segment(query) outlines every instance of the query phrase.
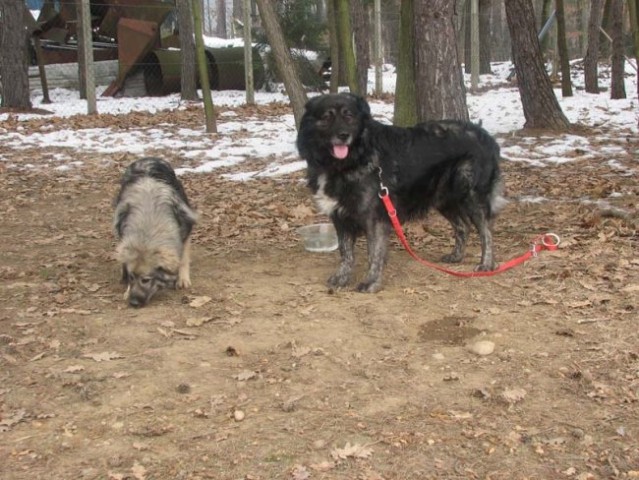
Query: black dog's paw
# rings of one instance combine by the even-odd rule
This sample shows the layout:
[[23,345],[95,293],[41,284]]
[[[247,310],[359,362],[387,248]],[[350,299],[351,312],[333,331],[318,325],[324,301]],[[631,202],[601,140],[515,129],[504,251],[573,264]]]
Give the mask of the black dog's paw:
[[463,257],[462,255],[451,253],[452,254],[448,254],[441,257],[441,262],[446,263],[459,263],[462,261]]
[[331,288],[338,289],[344,287],[349,283],[350,279],[350,275],[336,273],[330,277],[327,282],[328,287]]
[[480,264],[476,266],[474,270],[477,272],[488,272],[496,270],[497,266],[496,264],[492,263],[487,265],[483,264]]
[[377,293],[382,289],[382,285],[381,281],[365,281],[358,284],[355,290],[362,293]]

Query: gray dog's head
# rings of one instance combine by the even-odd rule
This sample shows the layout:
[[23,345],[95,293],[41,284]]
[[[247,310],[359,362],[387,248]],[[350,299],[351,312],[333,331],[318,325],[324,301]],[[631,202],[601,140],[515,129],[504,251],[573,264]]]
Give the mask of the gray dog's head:
[[158,291],[165,288],[174,288],[178,277],[179,258],[176,252],[167,248],[137,248],[129,243],[123,242],[118,247],[117,252],[118,260],[122,263],[124,276],[128,287],[125,293],[125,298],[131,307],[144,307]]

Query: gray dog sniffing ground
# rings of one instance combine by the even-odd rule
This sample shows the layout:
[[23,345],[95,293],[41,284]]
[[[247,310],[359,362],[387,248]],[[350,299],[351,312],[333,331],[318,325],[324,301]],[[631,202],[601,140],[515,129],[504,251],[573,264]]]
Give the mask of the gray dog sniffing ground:
[[122,267],[122,279],[127,285],[125,296],[131,306],[140,307],[146,305],[157,291],[164,288],[185,288],[190,286],[190,235],[198,216],[189,203],[183,187],[169,163],[161,159],[148,157],[138,160],[127,167],[122,178],[120,190],[115,201],[114,228],[119,241],[115,254]]

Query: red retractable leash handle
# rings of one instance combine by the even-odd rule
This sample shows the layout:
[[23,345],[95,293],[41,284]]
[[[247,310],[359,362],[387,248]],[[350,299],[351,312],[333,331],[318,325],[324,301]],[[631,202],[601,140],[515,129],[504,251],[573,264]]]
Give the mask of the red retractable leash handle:
[[524,254],[499,265],[497,269],[490,271],[461,272],[449,269],[427,261],[419,257],[410,247],[398,218],[396,210],[390,198],[387,187],[381,185],[381,189],[379,196],[383,203],[386,209],[392,224],[400,241],[408,253],[416,260],[425,265],[442,272],[459,277],[467,278],[474,277],[482,277],[493,276],[508,270],[523,263],[528,260],[537,256],[540,251],[545,250],[552,251],[557,250],[560,242],[560,237],[553,233],[546,233],[539,236],[531,242],[531,248]]

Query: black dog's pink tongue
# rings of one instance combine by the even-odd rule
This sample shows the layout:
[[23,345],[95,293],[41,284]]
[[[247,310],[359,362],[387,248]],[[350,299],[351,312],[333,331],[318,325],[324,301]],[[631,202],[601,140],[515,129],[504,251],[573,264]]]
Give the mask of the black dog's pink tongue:
[[343,159],[347,157],[349,151],[349,147],[346,145],[333,145],[333,149],[332,154],[335,158],[339,159]]

